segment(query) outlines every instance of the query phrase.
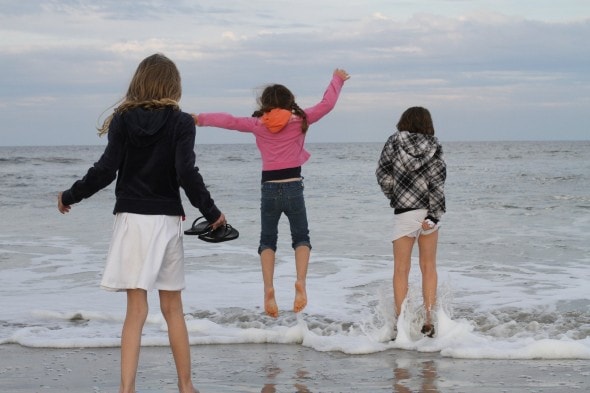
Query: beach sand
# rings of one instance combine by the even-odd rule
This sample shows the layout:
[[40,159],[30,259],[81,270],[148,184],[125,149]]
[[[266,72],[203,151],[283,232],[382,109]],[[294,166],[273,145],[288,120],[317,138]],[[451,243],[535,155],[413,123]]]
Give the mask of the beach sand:
[[[445,358],[436,353],[422,353],[400,350],[393,350],[367,355],[348,355],[336,352],[320,352],[298,345],[262,344],[200,345],[192,346],[194,380],[200,393],[263,392],[467,392],[475,393],[495,392],[585,392],[590,390],[590,363],[586,360],[470,360]],[[119,376],[119,348],[89,348],[67,349],[29,348],[11,344],[0,346],[0,393],[63,392],[117,392]],[[174,367],[169,347],[142,347],[137,386],[138,393],[177,393]]]

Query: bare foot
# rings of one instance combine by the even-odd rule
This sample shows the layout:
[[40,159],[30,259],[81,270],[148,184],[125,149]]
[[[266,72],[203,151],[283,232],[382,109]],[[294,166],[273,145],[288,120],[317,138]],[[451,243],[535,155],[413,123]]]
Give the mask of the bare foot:
[[264,305],[266,314],[274,318],[278,318],[278,307],[275,299],[274,288],[270,288],[272,289],[265,290],[265,294]]
[[300,312],[306,307],[307,303],[307,297],[306,292],[305,281],[301,280],[297,280],[295,284],[295,296],[293,310],[296,313]]
[[192,382],[188,387],[184,388],[179,384],[178,386],[179,390],[180,393],[199,393],[199,391],[195,388],[193,387]]

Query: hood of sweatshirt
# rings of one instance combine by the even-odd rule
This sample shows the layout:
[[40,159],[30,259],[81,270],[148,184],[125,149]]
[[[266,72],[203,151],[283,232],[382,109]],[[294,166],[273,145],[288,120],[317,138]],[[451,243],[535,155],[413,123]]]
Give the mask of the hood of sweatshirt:
[[433,136],[418,133],[414,133],[405,131],[398,132],[399,150],[399,156],[402,163],[407,170],[411,171],[415,171],[421,168],[433,158],[439,146],[437,138]]
[[130,140],[132,144],[139,147],[151,145],[157,142],[163,135],[162,130],[173,110],[169,107],[155,110],[138,107],[125,112],[120,116],[123,122],[127,131]]
[[292,115],[291,111],[284,109],[279,108],[275,108],[270,111],[265,113],[261,118],[261,122],[268,128],[271,133],[277,133],[281,131],[288,123]]

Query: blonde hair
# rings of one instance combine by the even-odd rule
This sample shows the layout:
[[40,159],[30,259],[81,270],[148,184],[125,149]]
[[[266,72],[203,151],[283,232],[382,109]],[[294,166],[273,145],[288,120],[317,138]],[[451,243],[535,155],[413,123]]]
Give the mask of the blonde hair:
[[180,110],[178,103],[181,97],[182,91],[180,74],[176,66],[172,61],[162,54],[154,54],[144,59],[139,65],[131,81],[125,97],[121,100],[119,105],[114,109],[113,113],[106,118],[102,126],[98,128],[98,134],[101,136],[107,133],[113,116],[138,107],[155,110],[167,107],[171,107],[175,110]]

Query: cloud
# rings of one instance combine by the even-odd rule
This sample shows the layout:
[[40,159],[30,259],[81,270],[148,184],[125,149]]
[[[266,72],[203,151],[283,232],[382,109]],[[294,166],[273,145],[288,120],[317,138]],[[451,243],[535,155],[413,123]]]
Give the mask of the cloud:
[[[93,143],[96,117],[122,95],[139,60],[153,52],[163,52],[176,61],[182,73],[184,88],[183,107],[204,110],[223,110],[248,116],[253,108],[256,89],[267,83],[280,82],[290,86],[304,106],[318,101],[334,67],[344,67],[353,74],[331,119],[335,126],[323,134],[326,140],[357,140],[356,126],[363,118],[370,123],[361,137],[380,141],[382,131],[407,106],[417,104],[428,105],[452,130],[451,139],[487,137],[493,127],[500,127],[515,116],[533,118],[519,127],[517,138],[554,137],[555,128],[568,127],[571,139],[588,135],[588,117],[578,118],[590,100],[590,47],[580,44],[590,39],[590,20],[588,13],[557,20],[526,17],[519,13],[481,8],[482,2],[422,1],[418,2],[352,1],[345,7],[335,8],[329,1],[321,6],[309,0],[284,5],[265,1],[235,1],[229,6],[212,0],[195,3],[191,1],[94,2],[93,1],[5,2],[0,5],[0,72],[3,88],[0,92],[0,114],[15,135],[2,135],[2,143],[24,143],[40,130],[19,120],[24,114],[10,112],[11,105],[56,115],[44,125],[72,136],[73,143]],[[60,122],[65,116],[75,118],[76,127],[90,129],[86,135]],[[474,121],[463,122],[467,108]]]

